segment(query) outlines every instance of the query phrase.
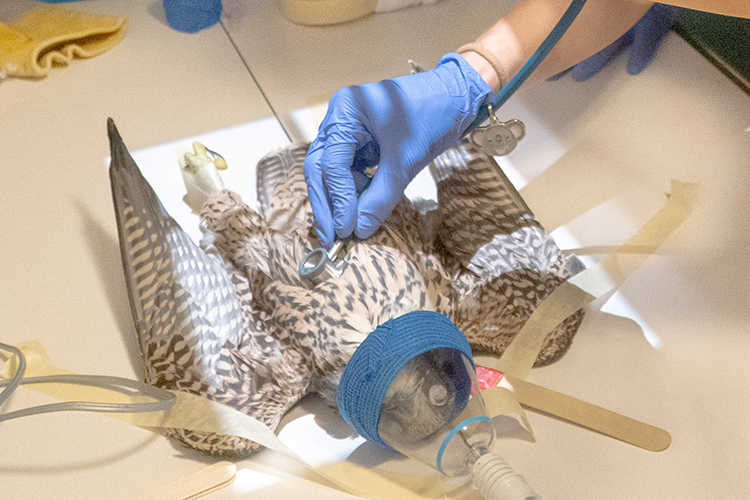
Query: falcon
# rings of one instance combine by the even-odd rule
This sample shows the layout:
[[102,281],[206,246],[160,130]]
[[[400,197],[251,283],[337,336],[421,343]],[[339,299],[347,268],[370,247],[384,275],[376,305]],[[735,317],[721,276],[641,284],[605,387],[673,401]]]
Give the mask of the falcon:
[[[110,175],[124,271],[148,384],[201,395],[256,418],[274,431],[286,411],[307,394],[318,393],[335,407],[335,391],[347,361],[365,337],[383,322],[415,310],[433,310],[450,318],[467,337],[475,353],[501,354],[540,302],[563,281],[583,268],[577,259],[563,256],[492,158],[464,141],[437,158],[429,168],[438,186],[437,201],[402,199],[382,227],[367,239],[348,243],[341,275],[313,286],[299,277],[298,264],[318,243],[311,229],[313,220],[302,169],[307,145],[292,145],[264,156],[257,166],[258,211],[245,204],[237,193],[218,187],[208,195],[200,214],[203,239],[196,245],[168,214],[137,167],[110,118],[108,125],[111,153]],[[166,434],[208,454],[231,458],[246,456],[261,446],[238,437],[169,429]],[[579,310],[548,334],[535,366],[552,363],[567,351],[584,315]]]

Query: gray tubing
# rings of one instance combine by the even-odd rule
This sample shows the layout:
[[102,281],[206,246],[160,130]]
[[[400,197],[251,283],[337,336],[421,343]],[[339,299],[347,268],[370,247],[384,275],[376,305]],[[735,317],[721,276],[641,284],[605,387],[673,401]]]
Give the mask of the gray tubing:
[[82,411],[112,413],[138,413],[170,410],[176,402],[176,395],[169,391],[140,382],[120,377],[84,375],[58,375],[24,378],[26,362],[22,352],[15,347],[0,342],[0,349],[14,353],[19,359],[19,367],[14,377],[8,380],[0,380],[0,387],[6,386],[0,396],[0,406],[4,403],[11,394],[19,385],[41,383],[61,383],[83,385],[98,387],[126,394],[132,394],[132,389],[157,401],[142,403],[107,403],[78,401],[48,404],[19,410],[0,415],[0,422],[27,416],[52,412],[69,411]]
[[0,350],[11,352],[19,358],[19,366],[13,377],[7,381],[0,381],[0,386],[5,385],[6,387],[0,394],[0,407],[5,402],[20,384],[25,372],[26,366],[26,360],[22,352],[16,347],[2,343],[0,343]]

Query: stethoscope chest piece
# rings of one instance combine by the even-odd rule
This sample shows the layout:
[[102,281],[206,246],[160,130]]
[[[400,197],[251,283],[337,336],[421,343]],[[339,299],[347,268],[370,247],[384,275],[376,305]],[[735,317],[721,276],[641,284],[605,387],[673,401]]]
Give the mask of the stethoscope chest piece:
[[323,248],[317,248],[308,253],[300,262],[298,271],[301,278],[310,285],[315,286],[333,277],[340,277],[343,271],[344,265],[344,261],[339,256],[344,246],[343,242],[339,240],[335,242],[332,248],[328,252]]

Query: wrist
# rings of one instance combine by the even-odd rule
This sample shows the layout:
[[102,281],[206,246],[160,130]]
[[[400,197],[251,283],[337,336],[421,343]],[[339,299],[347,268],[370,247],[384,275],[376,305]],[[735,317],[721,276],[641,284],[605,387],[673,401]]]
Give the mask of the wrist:
[[460,54],[453,52],[443,55],[435,69],[445,80],[447,95],[454,101],[452,106],[463,111],[460,115],[461,119],[458,128],[461,132],[475,119],[480,109],[493,94],[493,89],[476,69]]
[[478,41],[461,46],[457,51],[466,61],[492,89],[493,94],[500,90],[510,80],[507,70],[501,61],[480,42]]
[[492,88],[493,94],[497,92],[501,87],[501,85],[497,73],[490,63],[480,55],[475,52],[472,51],[466,52],[460,54],[467,62],[471,67],[475,69],[482,79]]

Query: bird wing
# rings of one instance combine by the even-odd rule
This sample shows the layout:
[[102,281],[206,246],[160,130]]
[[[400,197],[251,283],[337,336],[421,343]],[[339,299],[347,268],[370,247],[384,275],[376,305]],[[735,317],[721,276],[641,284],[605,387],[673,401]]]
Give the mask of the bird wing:
[[109,119],[108,126],[111,154],[110,176],[123,265],[132,310],[141,347],[149,368],[148,382],[159,385],[170,384],[175,374],[170,371],[163,371],[148,361],[155,355],[169,356],[184,346],[191,355],[175,357],[175,365],[186,370],[198,372],[203,380],[214,386],[219,351],[227,344],[238,345],[242,332],[242,320],[237,294],[221,261],[216,255],[208,255],[199,248],[166,211],[151,187],[142,175],[122,140],[113,121]]
[[[492,157],[483,154],[471,144],[463,142],[438,157],[430,166],[430,170],[437,184],[441,224],[438,229],[438,235],[447,251],[458,259],[463,267],[469,268],[480,249],[494,240],[496,236],[508,236],[528,228],[536,231],[541,228],[528,207]],[[519,245],[516,251],[529,253],[529,259],[536,256],[535,248]],[[496,254],[494,258],[482,263],[498,266]],[[507,250],[509,245],[503,245]]]
[[[494,159],[465,141],[437,158],[430,167],[438,188],[438,208],[440,219],[437,234],[443,248],[443,256],[447,266],[457,270],[453,282],[459,298],[454,320],[476,350],[501,354],[542,300],[563,281],[582,269],[579,259],[564,257],[551,236],[543,228]],[[582,319],[583,311],[574,314],[548,335],[537,363],[542,364],[552,362],[566,351]]]
[[[108,125],[111,153],[110,176],[123,264],[131,307],[146,368],[146,380],[153,385],[199,394],[233,407],[275,428],[281,417],[305,392],[308,385],[309,371],[299,355],[290,351],[256,327],[250,283],[230,262],[225,262],[209,237],[203,249],[196,245],[167,212],[131,157],[111,118]],[[220,436],[174,429],[166,432],[189,445],[210,453],[225,456],[243,455],[258,448],[257,444],[231,436]]]

